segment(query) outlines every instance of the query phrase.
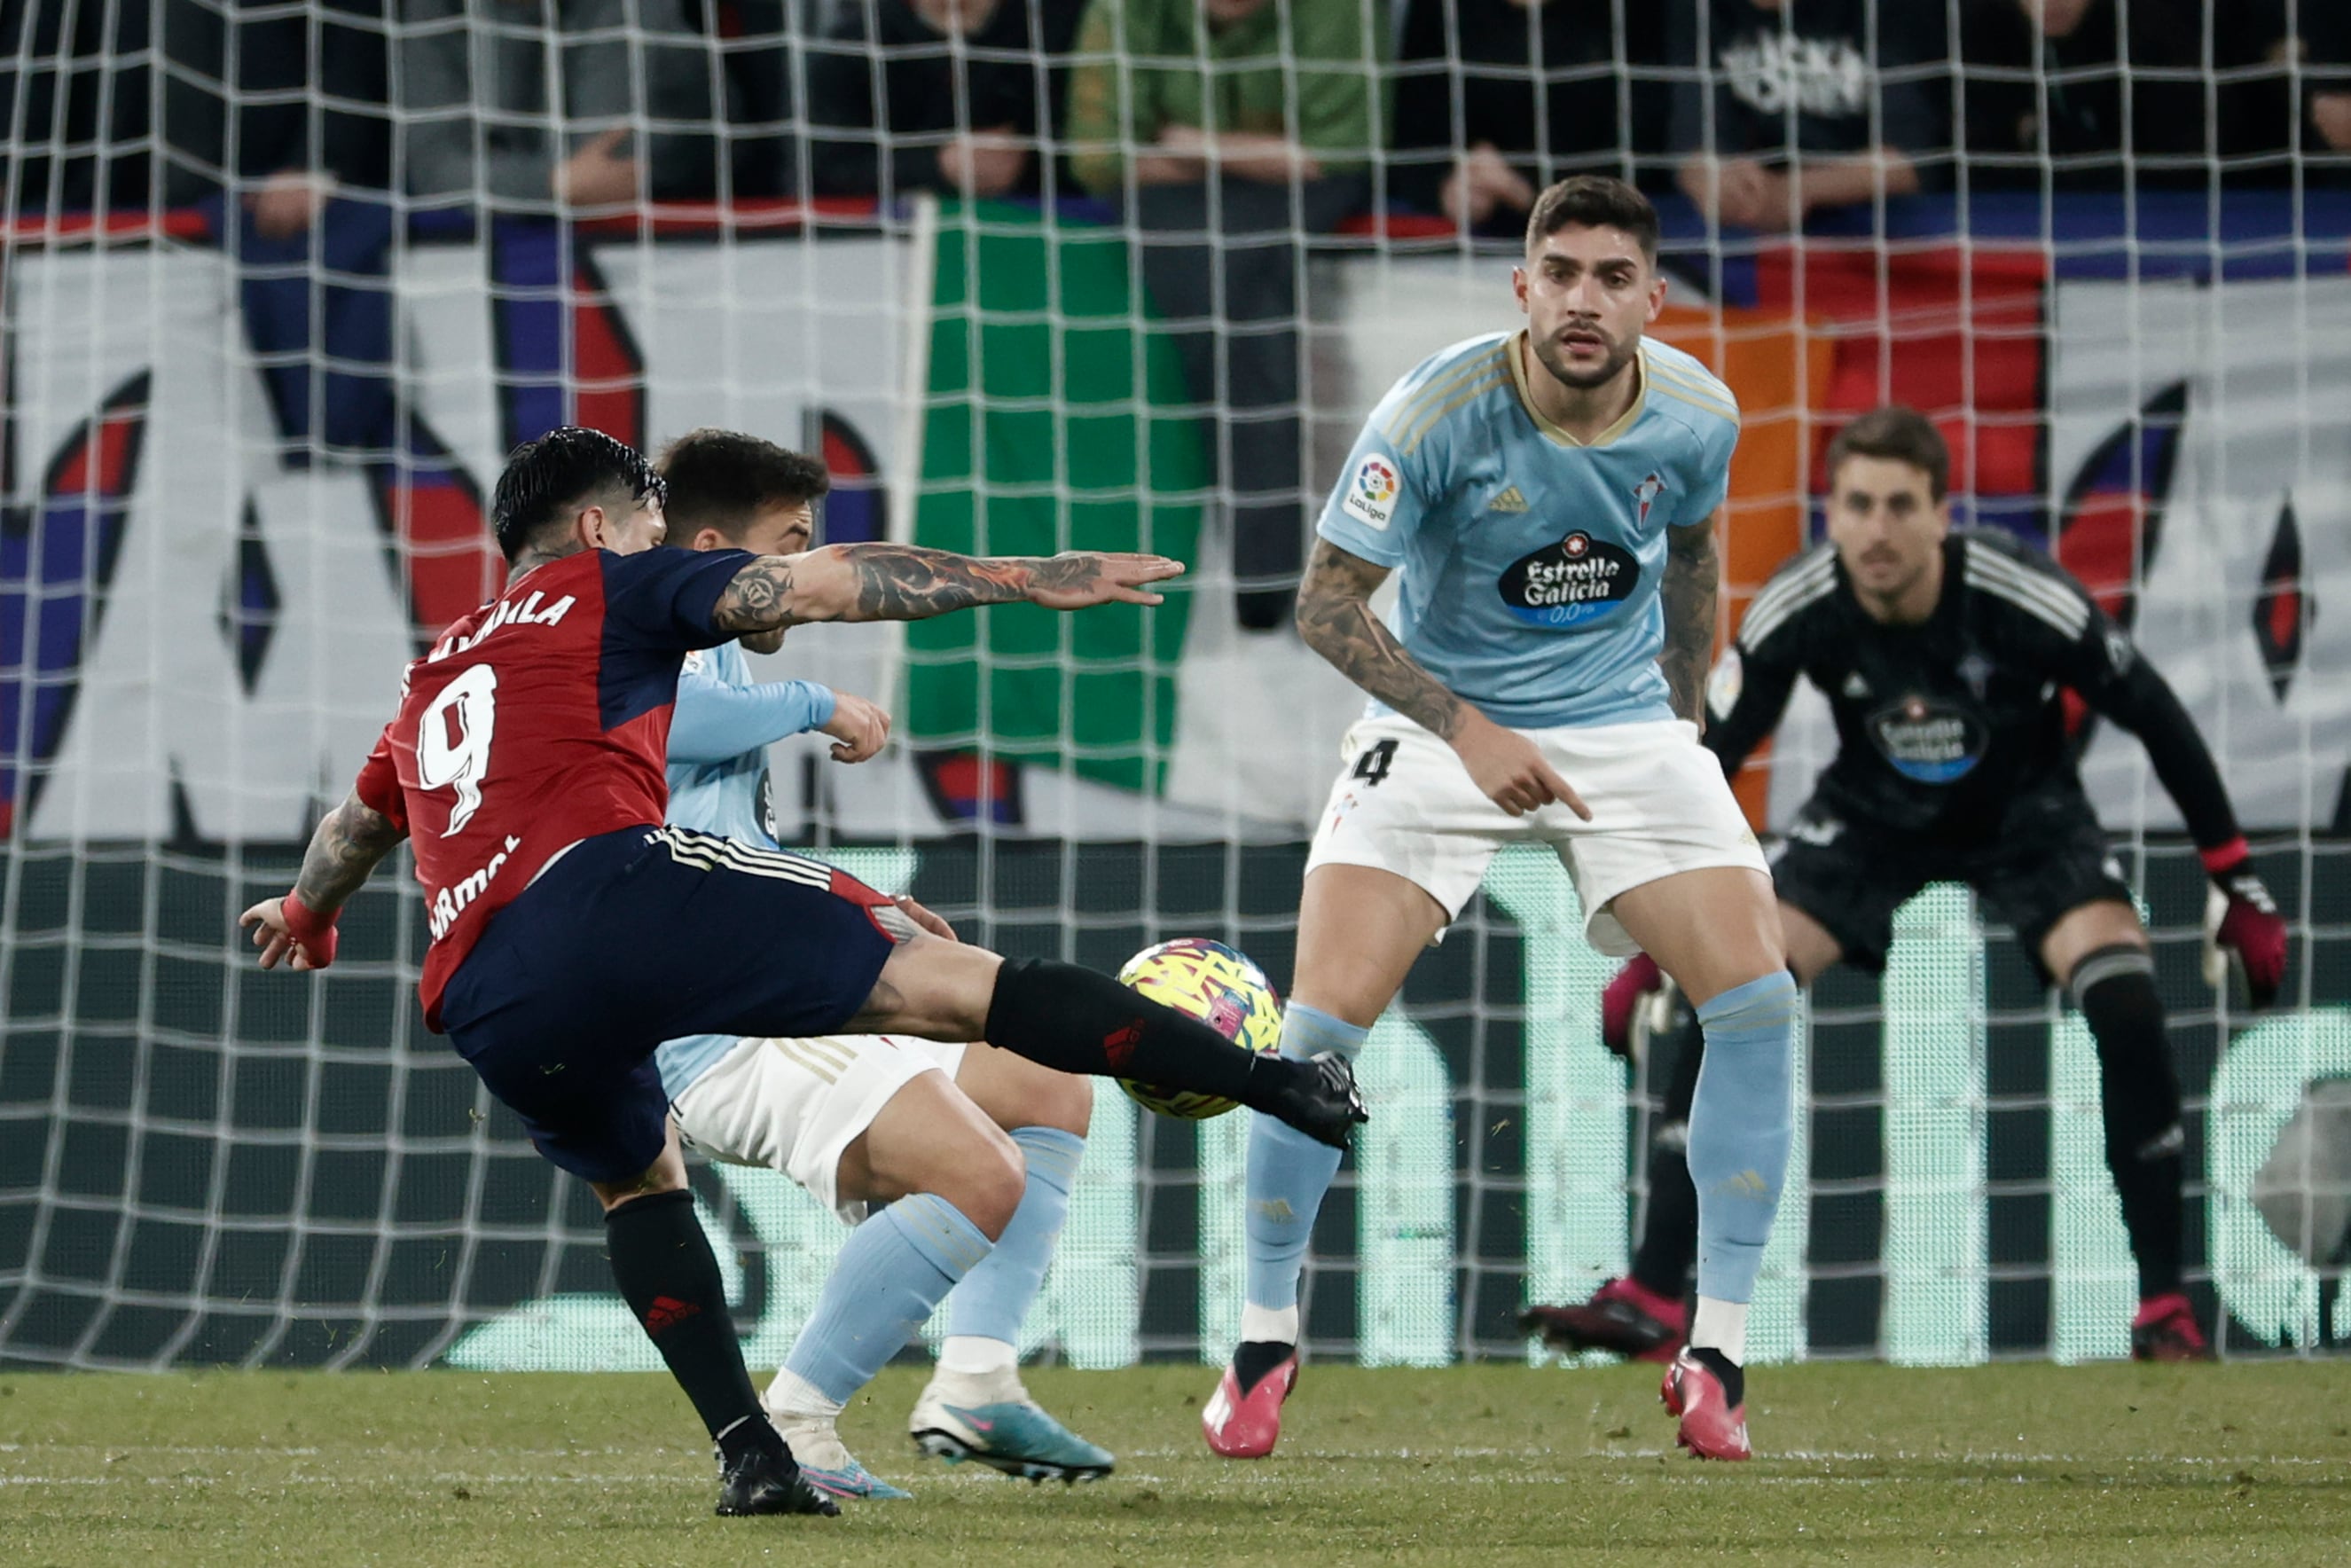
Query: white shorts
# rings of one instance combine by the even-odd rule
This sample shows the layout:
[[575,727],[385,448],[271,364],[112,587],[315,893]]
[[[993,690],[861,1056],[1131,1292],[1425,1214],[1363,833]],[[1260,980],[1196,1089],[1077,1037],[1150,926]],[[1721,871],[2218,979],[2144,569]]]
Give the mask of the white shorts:
[[840,1198],[837,1177],[842,1154],[905,1084],[925,1071],[943,1071],[954,1077],[967,1046],[876,1035],[789,1039],[745,1038],[673,1101],[671,1112],[687,1145],[715,1160],[781,1171],[852,1226],[865,1218],[866,1204]]
[[1538,842],[1552,846],[1569,873],[1584,911],[1586,939],[1604,955],[1625,957],[1638,949],[1606,906],[1630,888],[1678,873],[1722,865],[1768,873],[1763,854],[1712,754],[1702,746],[1696,726],[1679,719],[1521,731],[1581,796],[1593,815],[1587,822],[1559,802],[1515,819],[1484,795],[1449,746],[1410,719],[1391,715],[1362,719],[1343,741],[1343,767],[1311,845],[1306,870],[1327,864],[1362,865],[1394,873],[1427,891],[1454,920],[1479,889],[1493,854],[1506,843]]

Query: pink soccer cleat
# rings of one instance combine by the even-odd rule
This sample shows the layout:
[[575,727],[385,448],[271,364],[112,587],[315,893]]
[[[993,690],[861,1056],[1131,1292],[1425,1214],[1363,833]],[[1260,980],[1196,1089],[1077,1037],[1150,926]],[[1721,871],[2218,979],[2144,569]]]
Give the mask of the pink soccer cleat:
[[2135,1360],[2160,1362],[2203,1362],[2216,1359],[2196,1319],[2190,1302],[2184,1293],[2173,1292],[2145,1299],[2139,1305],[2131,1327],[2131,1354]]
[[1687,1314],[1683,1303],[1662,1296],[1627,1277],[1605,1281],[1587,1302],[1571,1306],[1531,1306],[1520,1312],[1520,1328],[1542,1338],[1552,1348],[1566,1352],[1604,1351],[1632,1358],[1665,1363],[1672,1361],[1687,1334]]
[[1271,1452],[1280,1436],[1281,1406],[1298,1377],[1299,1361],[1294,1351],[1257,1381],[1245,1395],[1240,1391],[1235,1369],[1228,1364],[1216,1393],[1202,1412],[1202,1429],[1208,1447],[1220,1457],[1238,1458],[1263,1458]]
[[1687,1348],[1677,1356],[1665,1375],[1660,1395],[1669,1413],[1681,1418],[1677,1441],[1697,1458],[1732,1461],[1746,1460],[1751,1457],[1744,1417],[1743,1389],[1740,1404],[1732,1406],[1721,1377]]

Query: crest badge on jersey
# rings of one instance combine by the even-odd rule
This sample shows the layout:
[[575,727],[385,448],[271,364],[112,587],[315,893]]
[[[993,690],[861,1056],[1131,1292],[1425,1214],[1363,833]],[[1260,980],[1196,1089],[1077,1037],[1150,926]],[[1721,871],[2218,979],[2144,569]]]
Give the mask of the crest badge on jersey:
[[1377,530],[1385,531],[1393,519],[1395,500],[1400,489],[1400,476],[1393,460],[1375,453],[1365,456],[1348,483],[1341,508]]
[[1646,524],[1653,504],[1667,486],[1662,476],[1652,471],[1635,487],[1633,493],[1637,504],[1637,520],[1642,526]]

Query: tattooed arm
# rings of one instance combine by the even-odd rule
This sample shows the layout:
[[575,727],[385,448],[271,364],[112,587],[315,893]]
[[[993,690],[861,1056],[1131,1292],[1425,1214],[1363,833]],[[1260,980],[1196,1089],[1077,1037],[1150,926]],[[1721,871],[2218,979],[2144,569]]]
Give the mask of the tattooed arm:
[[392,820],[366,806],[354,792],[319,823],[308,848],[293,891],[310,910],[325,915],[340,909],[363,884],[376,865],[408,835]]
[[1586,820],[1590,810],[1526,736],[1496,724],[1439,682],[1408,653],[1370,608],[1369,598],[1390,571],[1323,539],[1318,540],[1300,591],[1296,619],[1302,640],[1362,689],[1451,745],[1481,790],[1511,815],[1521,815],[1558,800]]
[[251,929],[263,968],[271,968],[290,956],[296,969],[323,968],[332,961],[335,946],[333,922],[341,906],[359,890],[376,865],[408,835],[399,824],[365,805],[354,792],[318,824],[292,892],[287,898],[268,898],[245,911],[239,925]]
[[1065,612],[1113,602],[1157,604],[1163,598],[1144,586],[1180,574],[1181,563],[1147,554],[1068,552],[1048,558],[976,558],[917,547],[879,543],[834,546],[794,555],[759,557],[747,563],[721,594],[714,616],[719,628],[737,632],[758,632],[812,622],[913,621],[985,604],[1024,602]]
[[1324,538],[1317,541],[1299,593],[1295,622],[1304,643],[1366,692],[1444,740],[1451,741],[1473,709],[1442,685],[1412,657],[1372,610],[1368,601],[1391,570],[1358,557]]
[[1720,572],[1718,541],[1722,512],[1719,508],[1702,524],[1667,528],[1668,556],[1660,592],[1665,622],[1664,646],[1658,659],[1669,685],[1670,704],[1677,715],[1705,727],[1705,685],[1713,656]]

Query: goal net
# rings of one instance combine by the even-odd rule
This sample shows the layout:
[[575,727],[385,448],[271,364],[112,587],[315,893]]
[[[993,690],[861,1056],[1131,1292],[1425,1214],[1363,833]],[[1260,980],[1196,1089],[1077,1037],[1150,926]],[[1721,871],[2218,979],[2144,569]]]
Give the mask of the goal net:
[[[1708,222],[1675,183],[1677,90],[1713,139],[1736,77],[1792,123],[1871,57],[1687,53],[1631,0],[1513,8],[1518,44],[1465,1],[1270,0],[1259,21],[1274,82],[1232,77],[1235,102],[1312,141],[1313,165],[1192,187],[1155,123],[1232,37],[1147,40],[1110,26],[1166,8],[1000,0],[967,35],[903,36],[892,5],[236,5],[99,0],[9,8],[0,46],[8,209],[0,257],[6,405],[0,519],[0,1364],[651,1365],[609,1282],[590,1195],[541,1162],[415,1008],[425,923],[403,853],[353,902],[331,973],[258,974],[234,921],[280,890],[391,709],[400,664],[500,582],[482,507],[507,448],[566,420],[652,448],[701,424],[744,428],[824,455],[834,476],[821,535],[1001,553],[1143,548],[1194,563],[1165,607],[809,630],[759,667],[875,696],[898,716],[892,750],[855,769],[789,741],[771,758],[784,839],[938,909],[977,942],[1102,967],[1176,935],[1233,942],[1287,985],[1303,857],[1362,698],[1283,624],[1305,533],[1367,412],[1395,378],[1443,344],[1514,324],[1507,201],[1472,235],[1441,214],[1456,149],[1507,99],[1561,144],[1572,112],[1603,152],[1506,158],[1531,184],[1581,167],[1637,175],[1659,197],[1671,293],[1656,332],[1711,363],[1745,411],[1729,507],[1726,622],[1814,530],[1822,447],[1841,421],[1886,400],[1926,409],[1952,440],[1958,512],[2053,549],[2134,632],[2209,737],[2296,937],[2285,1004],[2256,1019],[2199,977],[2204,875],[2134,740],[2091,729],[2083,772],[2147,918],[2186,1092],[2190,1289],[2229,1352],[2333,1342],[2346,1237],[2339,1080],[2351,1077],[2350,827],[2351,606],[2351,194],[2303,107],[2334,79],[2289,47],[2239,68],[2214,35],[2190,57],[2093,71],[1888,57],[1877,75],[1941,105],[1942,142],[1912,146],[1924,189],[1816,213],[1802,236]],[[1904,908],[1884,983],[1836,972],[1807,1001],[1796,1155],[1757,1308],[1756,1354],[1940,1363],[2123,1355],[2137,1285],[2104,1155],[2089,1036],[1961,887],[1934,886]],[[1377,1029],[1362,1069],[1374,1113],[1318,1222],[1305,1298],[1313,1354],[1392,1365],[1531,1354],[1515,1317],[1625,1272],[1661,1088],[1601,1048],[1598,958],[1556,862],[1512,849]],[[1194,1125],[1144,1115],[1104,1086],[1061,1249],[1025,1347],[1087,1366],[1225,1354],[1241,1303],[1243,1117]],[[1958,154],[1970,95],[2021,92],[2043,112],[2091,79],[2227,95],[2247,82],[2290,104],[2277,148]],[[843,1232],[779,1176],[703,1166],[694,1176],[755,1361],[788,1344]],[[999,183],[998,110],[967,94],[948,132],[890,137],[871,117],[925,111],[904,83],[1025,74],[1044,141]],[[1814,693],[1738,785],[1760,830],[1785,824],[1835,742]]]

